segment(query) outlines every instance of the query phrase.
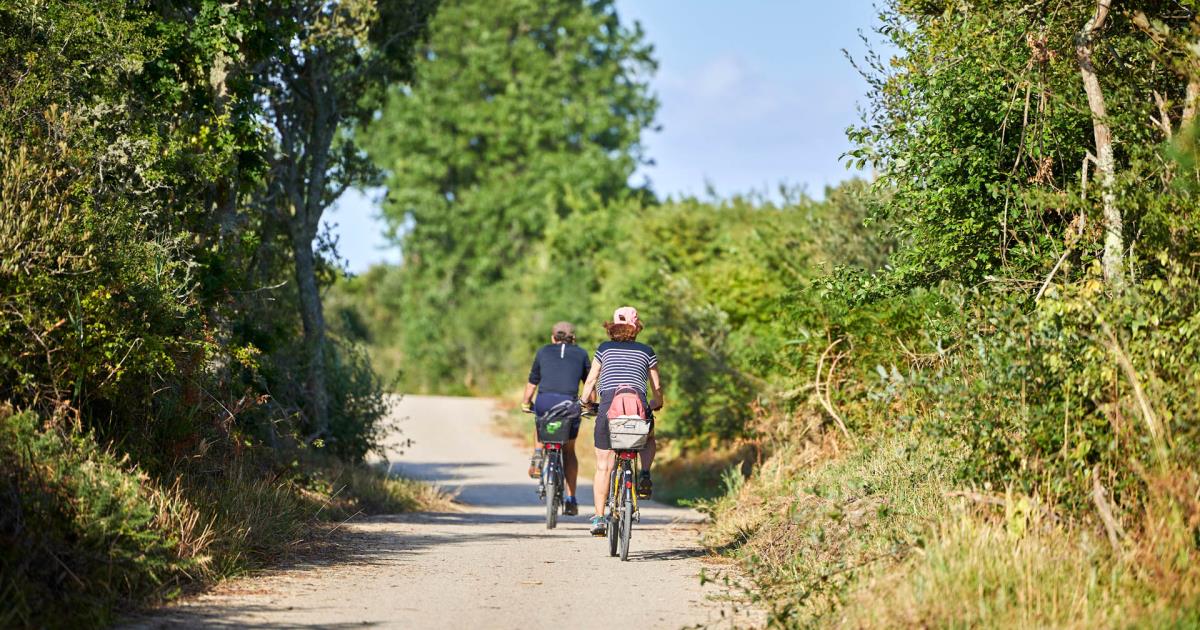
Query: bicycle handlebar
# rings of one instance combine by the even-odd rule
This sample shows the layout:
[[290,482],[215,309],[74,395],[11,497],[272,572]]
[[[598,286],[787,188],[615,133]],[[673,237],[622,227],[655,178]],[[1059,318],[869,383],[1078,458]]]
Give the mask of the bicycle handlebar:
[[[598,415],[599,403],[589,403],[579,400],[580,408],[582,416],[592,417]],[[528,408],[522,406],[521,411],[528,414],[536,415],[536,413],[532,406]]]

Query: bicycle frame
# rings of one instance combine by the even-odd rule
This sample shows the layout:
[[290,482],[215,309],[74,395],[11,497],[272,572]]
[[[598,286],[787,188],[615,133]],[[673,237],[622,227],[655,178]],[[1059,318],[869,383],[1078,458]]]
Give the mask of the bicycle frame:
[[[550,479],[549,475],[555,475],[556,479],[565,480],[565,472],[562,451],[564,445],[559,443],[545,443],[543,446],[545,454],[543,466],[543,479]],[[561,488],[561,483],[557,485]]]
[[[625,478],[625,484],[632,490],[640,464],[638,455],[638,451],[616,451],[616,460],[613,471],[610,475],[610,488],[608,504],[612,507],[617,507],[617,499],[621,485],[618,479],[618,472]],[[631,492],[632,507],[635,513],[637,512],[637,492]]]
[[622,561],[627,561],[633,522],[640,522],[637,493],[634,488],[639,464],[639,452],[631,450],[618,450],[614,467],[610,475],[609,496],[607,503],[608,534],[610,555],[619,555]]

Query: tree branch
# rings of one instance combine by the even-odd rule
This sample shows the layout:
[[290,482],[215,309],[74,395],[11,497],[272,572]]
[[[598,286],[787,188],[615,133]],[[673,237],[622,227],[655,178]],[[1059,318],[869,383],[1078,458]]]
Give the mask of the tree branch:
[[822,373],[825,360],[828,355],[844,339],[840,338],[833,342],[824,350],[819,359],[816,371],[815,387],[817,396],[819,401],[825,410],[833,419],[844,436],[852,443],[854,442],[839,414],[835,410],[828,396],[828,378],[832,378],[832,366],[824,386],[822,388]]

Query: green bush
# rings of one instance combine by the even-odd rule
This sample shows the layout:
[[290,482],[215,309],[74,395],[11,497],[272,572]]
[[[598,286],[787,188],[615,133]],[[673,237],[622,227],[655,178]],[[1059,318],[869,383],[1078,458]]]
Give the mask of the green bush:
[[389,404],[364,348],[332,338],[327,346],[327,386],[330,398],[330,448],[335,455],[350,462],[360,463],[371,451],[380,452],[384,439],[396,428],[386,423]]
[[1119,501],[1133,506],[1144,500],[1144,472],[1163,464],[1194,466],[1198,460],[1196,407],[1200,400],[1200,336],[1200,281],[1193,271],[1177,266],[1167,276],[1145,279],[1136,290],[1112,298],[1097,277],[1054,289],[1032,309],[1006,295],[976,295],[969,318],[975,327],[962,337],[963,350],[952,364],[927,379],[936,383],[925,394],[940,408],[927,427],[933,434],[952,437],[972,453],[962,472],[968,482],[1001,486],[1012,484],[1075,509],[1090,509],[1094,474],[1115,491]]
[[448,497],[427,484],[390,477],[384,469],[346,462],[326,453],[312,453],[290,466],[279,466],[269,452],[229,450],[227,445],[208,445],[206,455],[177,462],[167,474],[151,475],[125,457],[100,446],[94,433],[78,431],[67,415],[45,421],[33,412],[13,413],[9,407],[0,407],[0,594],[6,606],[0,609],[0,627],[68,627],[108,625],[127,608],[176,596],[184,584],[227,577],[276,560],[323,519],[344,520],[363,513],[400,512],[420,509],[453,510]]
[[[6,604],[0,612],[0,624],[6,627],[110,623],[114,603],[165,591],[185,575],[202,568],[204,545],[189,547],[189,530],[178,526],[192,516],[143,472],[97,446],[91,434],[71,434],[58,425],[42,426],[37,414],[0,409],[0,536],[0,591]],[[69,421],[58,417],[56,425]]]
[[[114,609],[171,594],[183,582],[224,576],[275,557],[285,544],[294,542],[330,496],[301,487],[305,472],[288,467],[313,431],[302,410],[304,370],[291,244],[285,221],[275,211],[278,177],[263,166],[278,147],[263,120],[264,88],[253,75],[288,54],[294,31],[279,22],[292,4],[234,4],[200,0],[161,3],[91,0],[40,3],[0,0],[0,238],[0,601],[0,626],[95,625],[111,621]],[[351,343],[327,345],[333,425],[326,452],[357,465],[382,437],[386,401],[361,349]],[[380,480],[357,484],[373,496],[371,503],[402,507],[420,492]],[[329,246],[318,252],[318,282],[328,285],[338,273]]]

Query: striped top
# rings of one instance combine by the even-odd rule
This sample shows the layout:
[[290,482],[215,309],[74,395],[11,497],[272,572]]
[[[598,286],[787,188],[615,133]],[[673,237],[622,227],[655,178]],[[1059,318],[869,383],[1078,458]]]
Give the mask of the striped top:
[[599,392],[607,392],[615,389],[619,386],[627,385],[644,394],[648,391],[646,385],[649,376],[649,369],[657,366],[657,358],[654,351],[650,346],[636,342],[627,342],[605,341],[598,347],[595,356],[601,365],[599,381]]

